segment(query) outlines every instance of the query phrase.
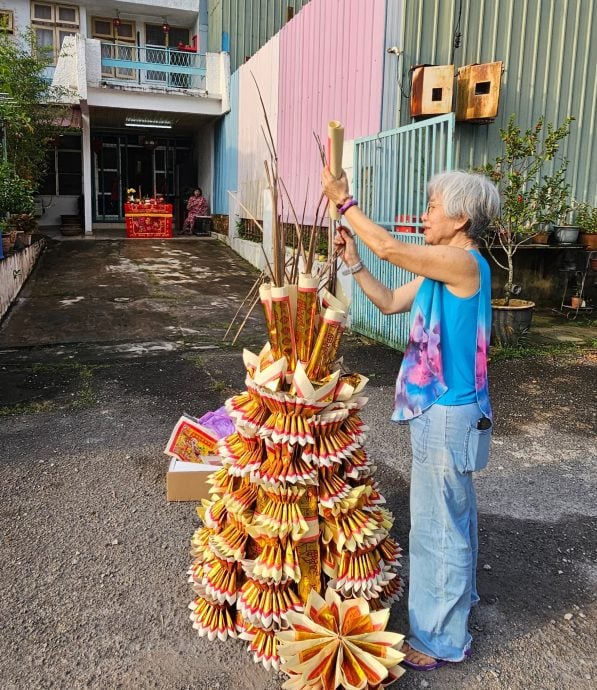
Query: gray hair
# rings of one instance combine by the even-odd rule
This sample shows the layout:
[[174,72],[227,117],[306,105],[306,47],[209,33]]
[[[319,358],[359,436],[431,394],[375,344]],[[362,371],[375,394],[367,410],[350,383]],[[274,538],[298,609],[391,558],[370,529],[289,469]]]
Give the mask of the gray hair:
[[500,195],[495,185],[485,175],[459,170],[437,174],[428,181],[427,188],[429,198],[433,195],[440,198],[446,215],[450,218],[466,217],[470,220],[465,230],[468,237],[476,240],[485,233],[492,222],[500,213]]

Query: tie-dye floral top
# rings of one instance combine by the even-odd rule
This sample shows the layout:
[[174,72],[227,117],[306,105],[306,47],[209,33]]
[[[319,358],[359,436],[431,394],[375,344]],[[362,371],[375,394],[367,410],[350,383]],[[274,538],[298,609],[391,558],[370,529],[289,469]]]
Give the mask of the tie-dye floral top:
[[[418,290],[411,313],[411,330],[396,384],[394,412],[391,418],[395,421],[406,421],[418,416],[437,401],[449,389],[445,382],[442,363],[441,326],[444,315],[442,293],[444,287],[442,283],[426,278]],[[488,391],[487,364],[491,326],[491,277],[488,262],[476,251],[471,251],[479,266],[480,280],[476,327],[471,323],[476,332],[475,381],[476,398],[483,414],[491,419],[492,415]]]

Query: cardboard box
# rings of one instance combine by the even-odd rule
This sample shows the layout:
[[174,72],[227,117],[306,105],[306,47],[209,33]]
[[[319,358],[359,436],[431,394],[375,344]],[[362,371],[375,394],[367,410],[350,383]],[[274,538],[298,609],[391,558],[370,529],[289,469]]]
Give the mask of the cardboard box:
[[168,501],[199,501],[204,498],[209,498],[209,490],[211,486],[207,481],[208,477],[222,465],[219,456],[204,456],[205,463],[185,462],[172,457],[166,479]]

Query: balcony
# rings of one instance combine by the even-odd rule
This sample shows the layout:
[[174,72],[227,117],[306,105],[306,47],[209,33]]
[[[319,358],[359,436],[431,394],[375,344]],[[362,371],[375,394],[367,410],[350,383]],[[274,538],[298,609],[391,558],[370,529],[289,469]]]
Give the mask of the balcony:
[[85,109],[92,107],[167,111],[212,116],[222,115],[229,110],[229,57],[227,53],[199,53],[194,51],[102,41],[78,36],[65,37],[54,74],[53,85],[63,90],[65,103],[79,104]]
[[101,71],[102,83],[123,88],[135,88],[164,91],[181,90],[187,92],[205,93],[207,89],[207,62],[206,55],[195,52],[158,47],[134,45],[127,45],[105,42],[101,42]]

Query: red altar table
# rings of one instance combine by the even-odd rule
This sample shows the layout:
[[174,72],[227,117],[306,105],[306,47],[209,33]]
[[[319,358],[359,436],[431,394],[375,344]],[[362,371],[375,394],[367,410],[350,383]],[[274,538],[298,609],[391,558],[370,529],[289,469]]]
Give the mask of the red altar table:
[[130,202],[124,205],[125,212],[126,238],[146,238],[150,239],[159,238],[172,238],[172,204],[152,202],[148,203],[142,202],[138,203]]

